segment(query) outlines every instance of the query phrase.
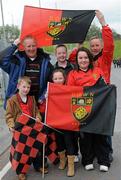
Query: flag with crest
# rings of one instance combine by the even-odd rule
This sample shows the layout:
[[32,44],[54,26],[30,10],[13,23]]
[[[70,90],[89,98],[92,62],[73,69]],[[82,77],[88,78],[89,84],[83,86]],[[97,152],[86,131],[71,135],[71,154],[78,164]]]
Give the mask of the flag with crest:
[[87,33],[93,19],[95,15],[95,10],[60,10],[40,8],[28,6],[25,6],[24,11],[22,24],[21,31],[21,39],[24,39],[25,36],[30,35],[34,36],[37,40],[38,44],[38,47],[42,46],[46,46],[58,44],[69,43],[82,43],[85,39]]
[[74,86],[61,85],[50,83],[49,82],[48,89],[48,100],[47,104],[46,121],[48,125],[53,127],[54,128],[74,131],[78,131],[92,133],[108,135],[113,135],[114,126],[115,122],[116,108],[116,87],[113,85],[109,85],[88,87],[82,88],[84,87]]

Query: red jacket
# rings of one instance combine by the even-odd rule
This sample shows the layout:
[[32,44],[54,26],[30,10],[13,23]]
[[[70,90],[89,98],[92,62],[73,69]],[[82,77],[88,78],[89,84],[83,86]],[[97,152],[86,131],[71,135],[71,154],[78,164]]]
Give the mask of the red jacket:
[[96,83],[100,78],[101,77],[103,76],[103,73],[100,68],[96,67],[92,69],[89,69],[89,70],[85,72],[81,70],[72,70],[69,74],[67,80],[67,85],[78,86],[92,86],[96,84]]
[[[104,45],[101,56],[100,55],[94,63],[94,64],[96,67],[100,67],[102,70],[104,74],[104,76],[106,83],[110,83],[110,77],[111,67],[111,63],[113,59],[114,45],[114,43],[112,31],[109,27],[108,25],[104,26],[103,25],[102,32],[102,38]],[[76,59],[76,57],[77,49],[74,49],[71,53],[69,57],[69,61],[72,63],[75,63]]]
[[103,25],[102,32],[102,37],[104,45],[102,52],[102,55],[99,57],[98,58],[95,62],[95,64],[94,62],[95,66],[100,67],[102,70],[104,74],[104,77],[107,83],[110,83],[110,79],[111,65],[113,58],[114,46],[113,35],[111,30],[108,26],[108,25],[104,26]]
[[76,58],[77,50],[79,49],[76,48],[74,49],[73,49],[69,56],[69,61],[74,64],[76,64]]

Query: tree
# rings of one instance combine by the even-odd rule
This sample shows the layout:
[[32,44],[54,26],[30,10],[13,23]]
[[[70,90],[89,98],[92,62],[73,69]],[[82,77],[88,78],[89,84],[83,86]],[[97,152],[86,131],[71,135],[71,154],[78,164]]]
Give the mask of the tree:
[[[100,39],[102,35],[101,29],[97,26],[94,24],[92,25],[91,25],[86,37],[87,42],[90,38],[90,37],[94,36],[98,36]],[[111,31],[113,31],[113,35],[115,40],[121,39],[121,35],[119,34],[114,30]]]
[[87,42],[90,38],[90,37],[97,36],[101,38],[101,31],[99,27],[94,24],[92,25],[91,25],[86,37]]
[[[5,29],[5,34],[7,42],[12,42],[17,38],[19,37],[20,31],[18,27],[14,25],[9,26],[11,25],[7,25],[4,27]],[[3,27],[4,26],[0,26],[0,39],[3,39]]]

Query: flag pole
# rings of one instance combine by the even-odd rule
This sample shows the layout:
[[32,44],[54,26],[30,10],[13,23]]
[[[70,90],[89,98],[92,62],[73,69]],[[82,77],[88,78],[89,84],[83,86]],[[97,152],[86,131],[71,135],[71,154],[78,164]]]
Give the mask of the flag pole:
[[45,144],[43,144],[43,159],[42,172],[42,179],[44,179],[44,172],[45,160]]
[[[3,5],[2,0],[0,0],[1,12],[2,21],[3,33],[3,46],[5,49],[7,45],[6,36],[5,27],[4,18]],[[2,96],[3,100],[5,98],[6,90],[7,86],[6,88],[7,84],[7,76],[5,72],[3,71],[2,70],[2,75],[3,81],[2,86],[3,84],[2,92],[2,94],[3,98]]]
[[[45,144],[43,144],[43,159],[42,172],[42,179],[44,179],[44,172],[45,160]],[[39,0],[39,7],[41,7],[41,0]],[[44,121],[44,123],[45,123],[45,122]]]
[[2,0],[0,0],[1,11],[2,19],[3,32],[3,38],[5,45],[6,43],[6,38],[5,27],[4,20],[3,7]]
[[[41,124],[42,124],[48,127],[48,128],[52,129],[57,132],[63,134],[64,134],[64,133],[58,130],[57,130],[54,128],[50,126],[45,123],[41,122]],[[27,114],[22,112],[22,114],[36,121],[36,118],[33,117]]]
[[[43,159],[42,172],[42,179],[44,179],[44,163],[45,151],[45,144],[43,144]],[[39,7],[41,7],[41,0],[39,0]]]
[[39,7],[41,7],[41,0],[39,0]]
[[[48,97],[49,83],[47,85],[47,91],[46,104],[45,113],[44,124],[46,124],[46,119],[47,109]],[[44,178],[44,164],[45,150],[45,144],[43,144],[43,167],[42,178]]]

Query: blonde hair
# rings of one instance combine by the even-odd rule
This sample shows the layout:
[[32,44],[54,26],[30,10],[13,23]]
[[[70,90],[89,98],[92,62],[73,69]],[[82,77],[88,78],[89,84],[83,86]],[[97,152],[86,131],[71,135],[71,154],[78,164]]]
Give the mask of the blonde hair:
[[103,45],[103,43],[102,39],[97,36],[93,36],[89,39],[89,43],[90,42],[95,39],[101,40],[99,41],[102,43]]
[[19,84],[23,81],[30,85],[31,85],[31,79],[27,76],[23,76],[18,79],[18,84]]
[[25,45],[25,41],[28,39],[30,39],[34,40],[37,45],[37,41],[35,37],[31,35],[29,35],[25,36],[22,40],[22,44]]

